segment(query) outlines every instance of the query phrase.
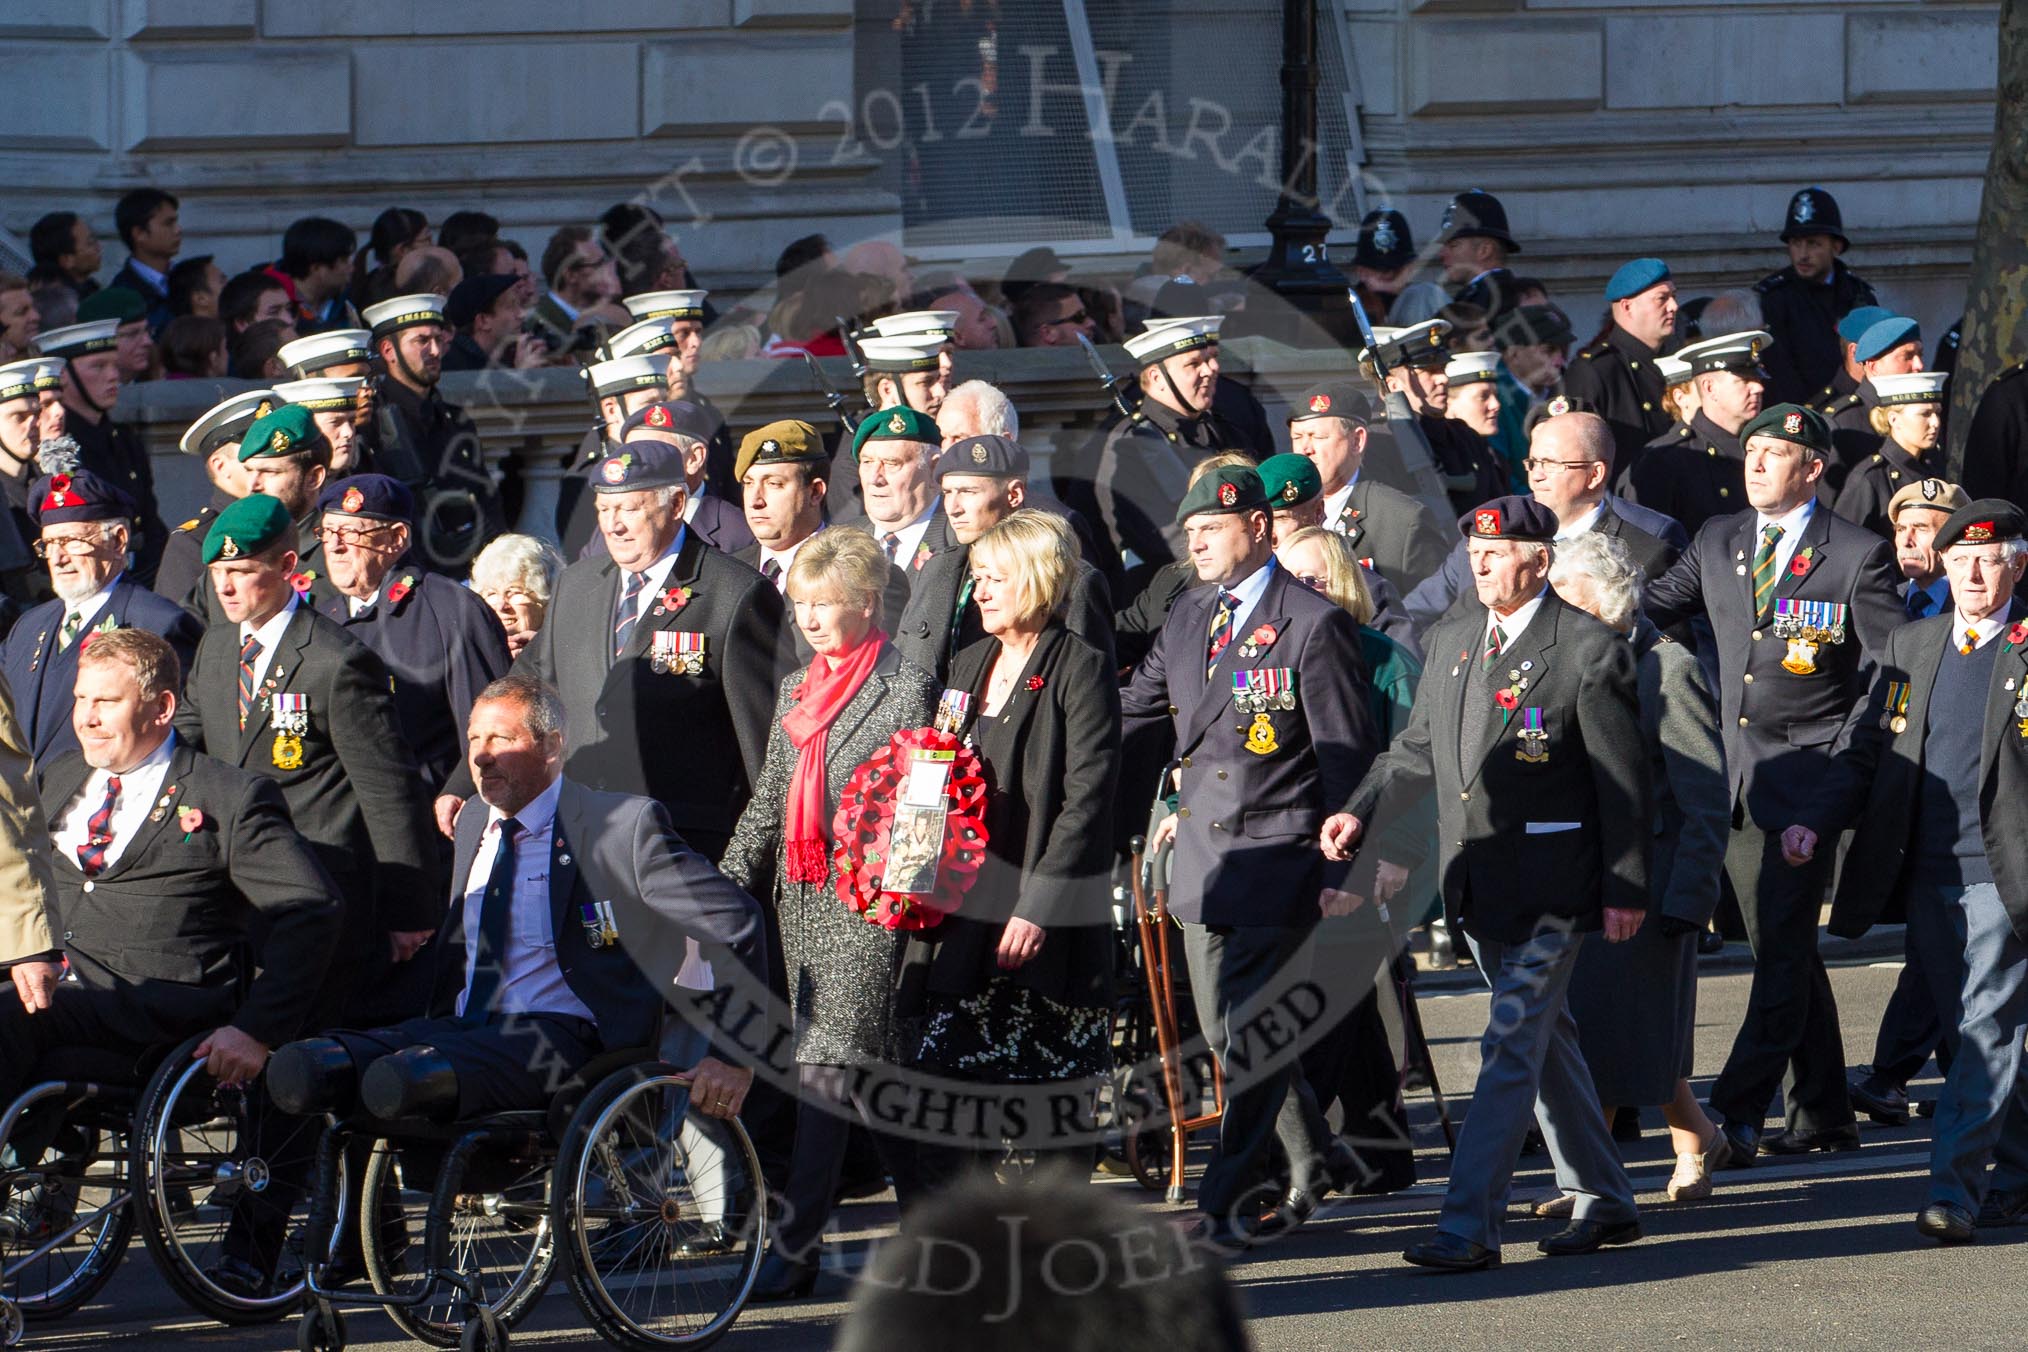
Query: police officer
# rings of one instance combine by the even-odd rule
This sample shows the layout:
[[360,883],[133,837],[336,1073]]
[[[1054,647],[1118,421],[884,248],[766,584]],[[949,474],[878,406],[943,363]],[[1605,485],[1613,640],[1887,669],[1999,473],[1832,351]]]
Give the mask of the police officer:
[[179,524],[167,539],[153,590],[203,619],[209,614],[209,590],[201,557],[202,542],[218,512],[250,491],[238,453],[246,433],[258,418],[266,415],[284,402],[273,390],[255,389],[232,395],[212,407],[186,430],[177,443],[182,453],[200,458],[213,489],[211,497],[195,516]]
[[157,505],[152,466],[144,443],[132,428],[113,422],[112,415],[123,381],[119,349],[119,319],[111,318],[44,331],[37,340],[43,355],[64,360],[61,401],[65,410],[65,429],[78,446],[82,465],[120,487],[136,503],[135,576],[144,585],[151,585],[168,535]]
[[1638,258],[1621,265],[1608,281],[1605,294],[1610,316],[1602,337],[1582,350],[1564,373],[1564,389],[1569,395],[1589,401],[1611,426],[1621,465],[1630,464],[1644,447],[1668,431],[1670,420],[1661,403],[1665,385],[1657,360],[1673,339],[1678,306],[1676,291],[1667,263],[1657,258]]
[[1893,311],[1877,304],[1855,307],[1839,321],[1836,328],[1842,357],[1837,371],[1812,404],[1828,415],[1839,402],[1856,391],[1865,378],[1854,350],[1859,339],[1872,324],[1880,320],[1893,317]]
[[1673,519],[1692,535],[1711,517],[1733,514],[1742,507],[1744,483],[1742,429],[1761,412],[1766,376],[1761,360],[1771,341],[1767,332],[1753,331],[1720,336],[1686,346],[1676,356],[1689,364],[1698,391],[1698,407],[1690,422],[1692,438],[1663,437],[1644,449],[1631,474],[1621,479],[1620,493],[1628,500]]
[[[984,635],[974,603],[969,549],[972,542],[1026,503],[1030,456],[1019,443],[1005,436],[976,436],[959,440],[937,454],[934,471],[954,546],[933,556],[911,582],[907,609],[888,622],[901,653],[943,681],[955,654]],[[1114,669],[1110,594],[1100,571],[1080,558],[1065,604],[1063,621],[1067,629],[1106,655],[1108,670]]]
[[1360,223],[1352,267],[1356,290],[1371,324],[1384,324],[1393,302],[1413,276],[1418,257],[1406,216],[1393,208],[1377,208],[1367,213]]
[[1499,456],[1486,438],[1457,420],[1447,418],[1448,384],[1445,372],[1451,357],[1446,341],[1453,328],[1447,320],[1432,319],[1406,329],[1383,328],[1374,330],[1375,347],[1359,352],[1360,369],[1369,379],[1380,381],[1379,367],[1386,366],[1385,389],[1403,393],[1424,433],[1452,504],[1462,512],[1507,491],[1506,475]]
[[[1786,403],[1764,410],[1742,428],[1745,510],[1706,521],[1677,565],[1648,587],[1645,610],[1659,628],[1703,615],[1712,627],[1734,824],[1725,864],[1756,958],[1748,1010],[1709,1102],[1722,1121],[1735,1167],[1749,1165],[1755,1155],[1857,1148],[1836,1006],[1815,939],[1829,856],[1810,869],[1791,869],[1780,862],[1779,835],[1792,822],[1870,684],[1888,636],[1904,618],[1888,543],[1821,507],[1815,493],[1832,448],[1829,424],[1817,411]],[[1787,1131],[1762,1140],[1763,1113],[1788,1070]]]
[[41,768],[79,747],[72,723],[72,697],[80,650],[93,635],[123,628],[142,628],[168,639],[180,662],[188,665],[202,630],[184,609],[143,588],[126,576],[132,503],[122,490],[86,469],[39,478],[30,490],[30,506],[38,531],[34,551],[45,560],[54,598],[22,614],[0,646],[0,660],[34,764]]
[[1873,289],[1841,260],[1848,245],[1837,201],[1820,187],[1803,188],[1791,197],[1780,238],[1789,251],[1790,265],[1756,283],[1764,322],[1774,341],[1769,361],[1769,398],[1795,403],[1807,400],[1830,383],[1841,362],[1837,322],[1857,306],[1878,304]]
[[38,532],[29,511],[31,483],[36,474],[40,401],[39,380],[48,371],[60,371],[61,363],[48,358],[33,358],[0,366],[0,496],[4,496],[4,509],[0,514],[0,607],[9,622],[27,608],[39,604],[50,597],[49,578],[32,553],[31,544]]
[[1878,402],[1875,377],[1920,372],[1924,365],[1919,325],[1913,318],[1891,315],[1868,326],[1853,346],[1853,358],[1859,363],[1862,379],[1854,391],[1823,409],[1833,428],[1835,461],[1826,477],[1833,490],[1841,489],[1851,470],[1864,463],[1878,445],[1883,434],[1874,424],[1872,413]]
[[1831,933],[1857,936],[1891,912],[1906,914],[1910,959],[1923,970],[1941,1020],[1948,1069],[1936,1111],[1929,1202],[1916,1216],[1917,1232],[1946,1244],[1970,1243],[1977,1227],[2017,1224],[2028,1215],[2028,1084],[2021,1077],[2028,1008],[2028,847],[2020,830],[2017,808],[2028,782],[2028,628],[2017,592],[2024,565],[2022,509],[2004,500],[1984,498],[1954,511],[1934,537],[1952,584],[1952,610],[1900,628],[1889,638],[1866,711],[1781,840],[1789,862],[1809,868],[1823,841],[1848,826],[1857,828],[1832,910]]
[[1343,536],[1363,565],[1384,579],[1398,596],[1405,594],[1442,565],[1447,549],[1443,528],[1426,504],[1376,480],[1364,471],[1373,409],[1365,393],[1350,381],[1326,381],[1300,394],[1287,417],[1291,451],[1314,462],[1321,482],[1323,527]]
[[372,462],[382,471],[406,482],[418,496],[417,544],[425,563],[451,571],[469,562],[489,538],[507,528],[499,490],[486,466],[475,425],[463,409],[444,400],[437,387],[451,332],[444,315],[444,296],[412,293],[368,306],[365,313],[382,370],[373,378],[379,408],[369,436]]
[[332,586],[340,594],[319,604],[318,611],[378,653],[390,673],[397,718],[433,800],[439,794],[464,754],[463,730],[478,693],[510,667],[505,635],[498,618],[476,593],[445,576],[402,563],[412,541],[414,499],[405,485],[387,475],[361,474],[325,484],[317,499],[318,533]]
[[[1127,732],[1168,723],[1174,727],[1179,780],[1171,912],[1181,923],[1190,970],[1210,977],[1192,983],[1200,1024],[1229,1071],[1218,1153],[1199,1190],[1200,1233],[1212,1243],[1243,1248],[1259,1224],[1245,1206],[1270,1143],[1278,1135],[1291,1165],[1291,1189],[1282,1211],[1298,1221],[1330,1190],[1348,1186],[1354,1170],[1349,1150],[1333,1137],[1301,1072],[1292,1065],[1240,1075],[1230,1062],[1241,1009],[1308,969],[1306,950],[1326,887],[1338,887],[1344,869],[1326,866],[1316,841],[1326,815],[1348,798],[1379,748],[1355,622],[1335,603],[1295,581],[1272,557],[1271,512],[1259,474],[1247,465],[1225,465],[1204,475],[1179,503],[1175,517],[1187,527],[1199,587],[1180,596],[1122,697]],[[1259,831],[1241,818],[1271,811],[1276,823]]]
[[1947,372],[1914,371],[1909,373],[1871,376],[1866,386],[1873,399],[1869,429],[1877,435],[1877,448],[1852,470],[1836,499],[1837,514],[1874,532],[1891,537],[1894,533],[1890,505],[1904,486],[1932,477],[1940,438]]
[[558,488],[557,526],[566,559],[579,558],[597,533],[593,499],[589,491],[592,473],[618,443],[628,415],[667,398],[666,363],[648,353],[638,351],[593,363],[585,368],[584,377],[597,408],[599,425],[586,433]]
[[1504,205],[1491,194],[1475,188],[1458,194],[1446,205],[1439,227],[1444,282],[1456,303],[1475,307],[1494,323],[1519,303],[1518,279],[1507,266],[1509,257],[1523,250],[1510,231]]

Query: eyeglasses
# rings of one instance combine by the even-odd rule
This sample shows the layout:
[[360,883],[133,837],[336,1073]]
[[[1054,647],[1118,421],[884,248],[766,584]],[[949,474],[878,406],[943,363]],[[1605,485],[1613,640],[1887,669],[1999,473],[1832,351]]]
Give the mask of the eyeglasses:
[[72,558],[83,558],[93,555],[104,542],[104,536],[99,534],[84,536],[49,537],[35,541],[32,546],[35,557],[46,560],[53,552],[60,552]]
[[1080,325],[1090,321],[1091,316],[1085,308],[1080,308],[1071,315],[1051,320],[1043,321],[1042,327],[1048,327],[1062,325]]
[[1571,461],[1557,460],[1535,457],[1528,457],[1521,462],[1524,470],[1529,473],[1540,471],[1546,472],[1552,469],[1586,469],[1597,461]]
[[322,541],[341,544],[349,548],[377,544],[376,538],[390,528],[386,526],[358,528],[339,526],[320,525],[318,535]]
[[1303,573],[1295,574],[1297,581],[1315,590],[1321,589],[1325,579],[1317,575]]

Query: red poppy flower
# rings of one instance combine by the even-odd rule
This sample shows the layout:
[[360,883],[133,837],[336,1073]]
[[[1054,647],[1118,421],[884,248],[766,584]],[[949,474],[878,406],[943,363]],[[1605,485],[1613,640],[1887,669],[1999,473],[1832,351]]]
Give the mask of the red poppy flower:
[[413,573],[403,577],[389,587],[388,592],[388,600],[390,604],[398,604],[412,591],[415,580]]
[[1496,704],[1503,709],[1511,712],[1518,707],[1518,693],[1510,687],[1496,692],[1495,697]]
[[1255,629],[1250,636],[1252,643],[1263,646],[1270,645],[1278,638],[1277,630],[1271,625],[1263,624]]
[[310,591],[314,581],[314,575],[306,571],[290,574],[289,581],[294,590],[300,594],[306,594]]
[[201,809],[194,807],[184,807],[178,811],[178,827],[187,833],[195,832],[204,828],[208,821]]
[[2028,643],[2028,623],[2017,623],[2008,630],[2007,641],[2012,644],[2017,645]]
[[1792,576],[1799,577],[1805,576],[1811,568],[1812,561],[1808,554],[1796,556],[1790,563],[1789,570]]
[[684,587],[670,587],[657,596],[658,608],[657,613],[676,613],[686,606],[691,596],[691,589]]
[[1026,682],[1026,688],[1030,691],[1039,691],[1044,688],[1045,679],[1041,674],[1030,675]]

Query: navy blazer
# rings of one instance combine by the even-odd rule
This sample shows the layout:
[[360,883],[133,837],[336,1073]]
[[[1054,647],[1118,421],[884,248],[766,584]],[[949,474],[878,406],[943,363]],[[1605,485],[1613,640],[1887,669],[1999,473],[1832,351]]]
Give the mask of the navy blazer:
[[[26,612],[0,644],[0,666],[15,697],[16,709],[34,762],[40,771],[60,756],[80,749],[72,724],[72,700],[80,641],[59,649],[58,639],[67,603],[53,599]],[[183,608],[122,576],[114,583],[110,600],[90,624],[94,630],[108,626],[143,629],[166,639],[175,651],[184,672],[188,672],[204,627]]]

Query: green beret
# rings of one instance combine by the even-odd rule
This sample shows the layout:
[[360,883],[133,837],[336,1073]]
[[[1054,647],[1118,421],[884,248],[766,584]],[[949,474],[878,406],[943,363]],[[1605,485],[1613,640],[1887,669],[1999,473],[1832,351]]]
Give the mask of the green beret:
[[1323,492],[1321,476],[1314,463],[1308,456],[1283,452],[1260,462],[1259,473],[1267,500],[1275,510],[1292,509],[1319,498]]
[[282,406],[255,420],[243,438],[237,457],[241,463],[258,458],[270,458],[308,453],[327,443],[311,412],[302,406],[290,404]]
[[258,554],[275,543],[294,524],[286,508],[277,498],[264,494],[251,494],[220,510],[204,539],[202,558],[206,565],[222,560],[231,560]]
[[896,406],[869,414],[861,420],[855,432],[852,445],[853,458],[856,462],[865,444],[874,440],[897,440],[940,446],[942,437],[935,421],[927,415],[907,406]]
[[1763,435],[1798,444],[1815,451],[1820,457],[1828,458],[1833,451],[1832,431],[1828,420],[1816,410],[1799,404],[1781,403],[1766,409],[1745,424],[1738,435],[1742,446],[1753,436]]
[[127,287],[114,285],[102,288],[82,301],[77,307],[76,322],[81,323],[114,318],[123,323],[145,318],[147,313],[147,303],[139,293]]
[[1259,471],[1250,466],[1225,466],[1205,474],[1188,490],[1178,508],[1175,519],[1178,525],[1197,514],[1231,514],[1254,510],[1269,511],[1270,506]]

